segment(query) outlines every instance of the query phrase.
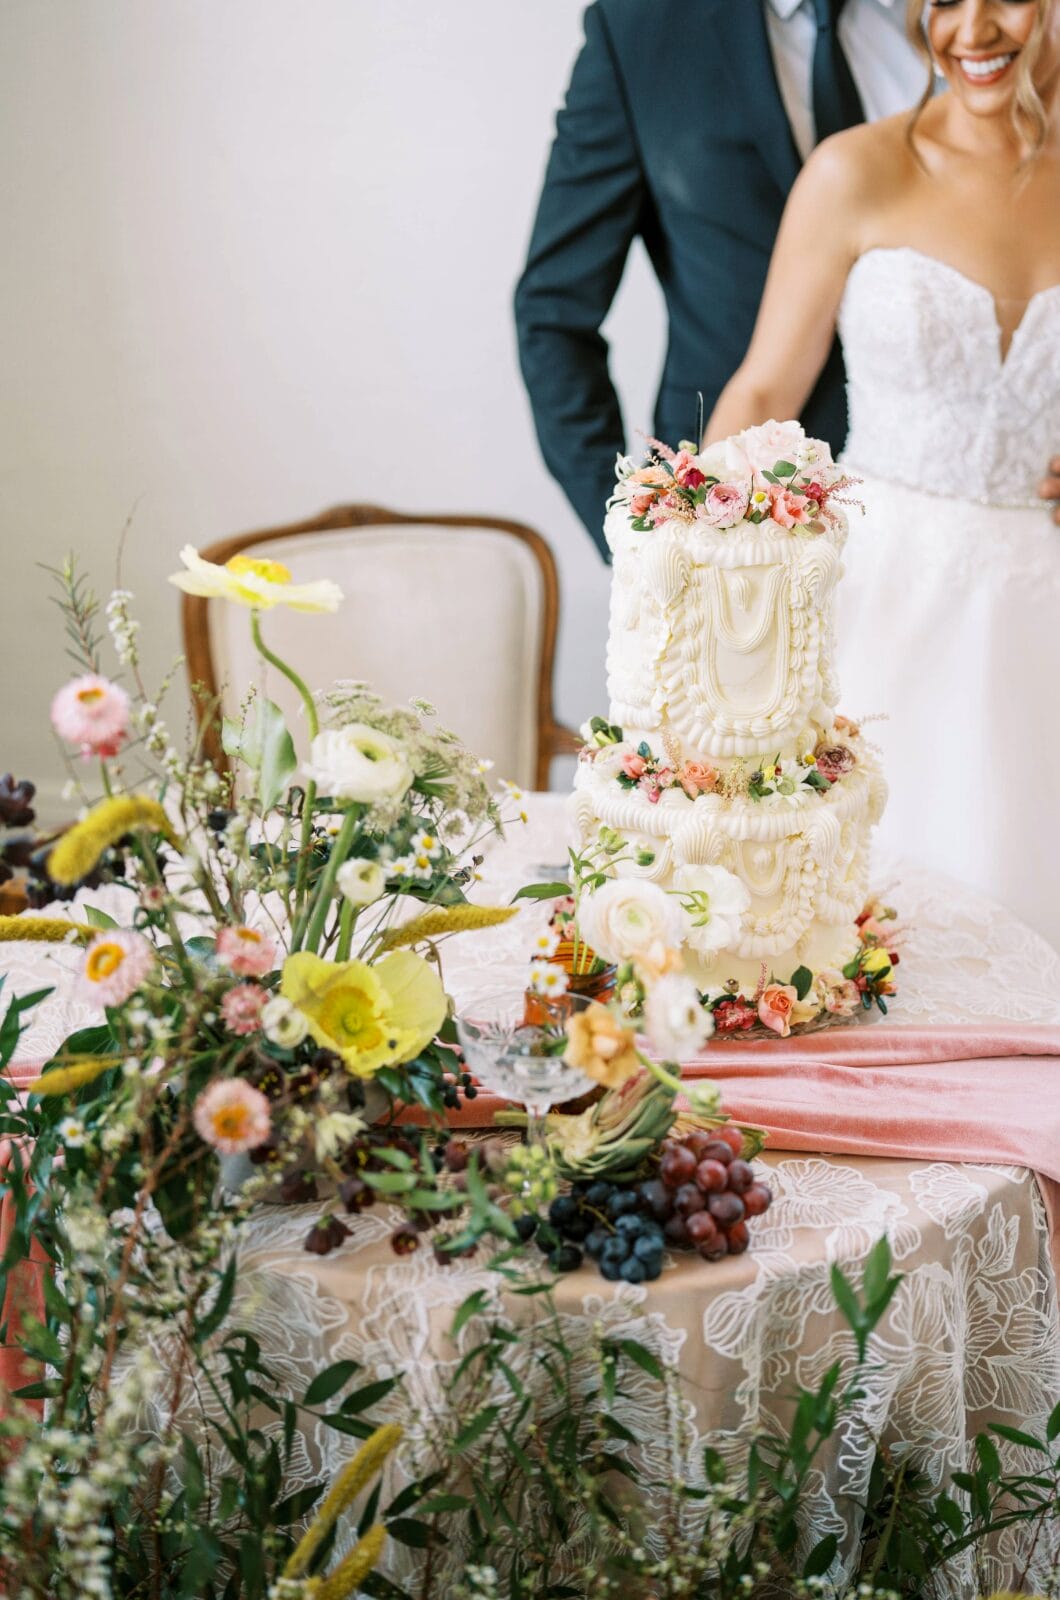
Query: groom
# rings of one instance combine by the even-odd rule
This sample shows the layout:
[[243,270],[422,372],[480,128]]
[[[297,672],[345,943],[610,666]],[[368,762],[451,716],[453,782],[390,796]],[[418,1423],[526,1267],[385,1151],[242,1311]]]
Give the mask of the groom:
[[[859,121],[896,113],[914,104],[925,87],[927,69],[905,36],[905,0],[594,0],[584,16],[585,38],[561,112],[515,308],[521,363],[545,460],[603,554],[603,507],[613,488],[615,455],[627,447],[618,399],[609,378],[607,345],[600,333],[635,237],[642,238],[665,298],[670,331],[654,420],[655,435],[672,445],[697,433],[697,392],[703,392],[704,416],[746,352],[787,194],[815,141]],[[837,344],[801,419],[810,434],[826,438],[837,452],[846,435],[845,376]],[[1042,487],[1043,496],[1060,498],[1059,459]]]

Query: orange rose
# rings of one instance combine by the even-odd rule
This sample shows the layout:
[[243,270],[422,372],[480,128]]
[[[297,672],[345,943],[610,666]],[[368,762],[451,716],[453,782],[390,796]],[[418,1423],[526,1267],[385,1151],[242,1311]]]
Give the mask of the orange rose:
[[765,988],[759,1000],[758,1011],[759,1018],[764,1025],[782,1037],[787,1037],[790,1033],[792,1011],[797,1002],[797,993],[794,987],[787,985],[770,985]]

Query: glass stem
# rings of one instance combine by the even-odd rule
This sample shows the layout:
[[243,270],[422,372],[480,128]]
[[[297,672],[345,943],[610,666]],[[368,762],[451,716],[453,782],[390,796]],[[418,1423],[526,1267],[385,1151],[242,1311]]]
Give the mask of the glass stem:
[[[261,631],[259,610],[251,609],[251,631],[254,644],[260,655],[280,672],[295,687],[301,698],[305,709],[310,740],[314,740],[319,732],[319,718],[313,697],[306,683],[294,669],[265,645]],[[303,910],[311,852],[314,804],[316,793],[315,784],[311,779],[306,786],[303,800],[301,838],[296,874],[294,901],[296,915]],[[298,949],[298,943],[293,943],[293,948]]]

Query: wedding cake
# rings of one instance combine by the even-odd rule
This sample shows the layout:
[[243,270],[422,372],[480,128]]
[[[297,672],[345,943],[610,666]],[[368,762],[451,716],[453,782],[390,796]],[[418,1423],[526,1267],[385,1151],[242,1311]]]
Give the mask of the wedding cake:
[[654,441],[647,465],[623,457],[604,528],[614,561],[607,660],[610,713],[589,723],[573,795],[580,857],[608,877],[647,879],[676,896],[686,910],[682,933],[687,967],[704,991],[760,992],[763,981],[787,984],[792,976],[841,971],[856,956],[868,885],[870,833],[888,793],[873,751],[854,722],[838,715],[833,609],[847,527],[842,491],[849,484],[824,443],[808,438],[797,424],[768,423],[698,453],[689,445],[675,452]]

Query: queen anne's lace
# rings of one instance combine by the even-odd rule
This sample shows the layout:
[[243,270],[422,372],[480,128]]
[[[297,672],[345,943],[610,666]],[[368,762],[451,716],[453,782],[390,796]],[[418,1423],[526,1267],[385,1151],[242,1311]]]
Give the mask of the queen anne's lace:
[[839,319],[848,376],[851,427],[844,457],[854,468],[909,488],[997,506],[1040,505],[1036,492],[1047,462],[1057,451],[1056,425],[1060,410],[1060,283],[1032,297],[1004,355],[994,300],[989,290],[943,262],[909,248],[874,248],[859,257],[849,276]]

